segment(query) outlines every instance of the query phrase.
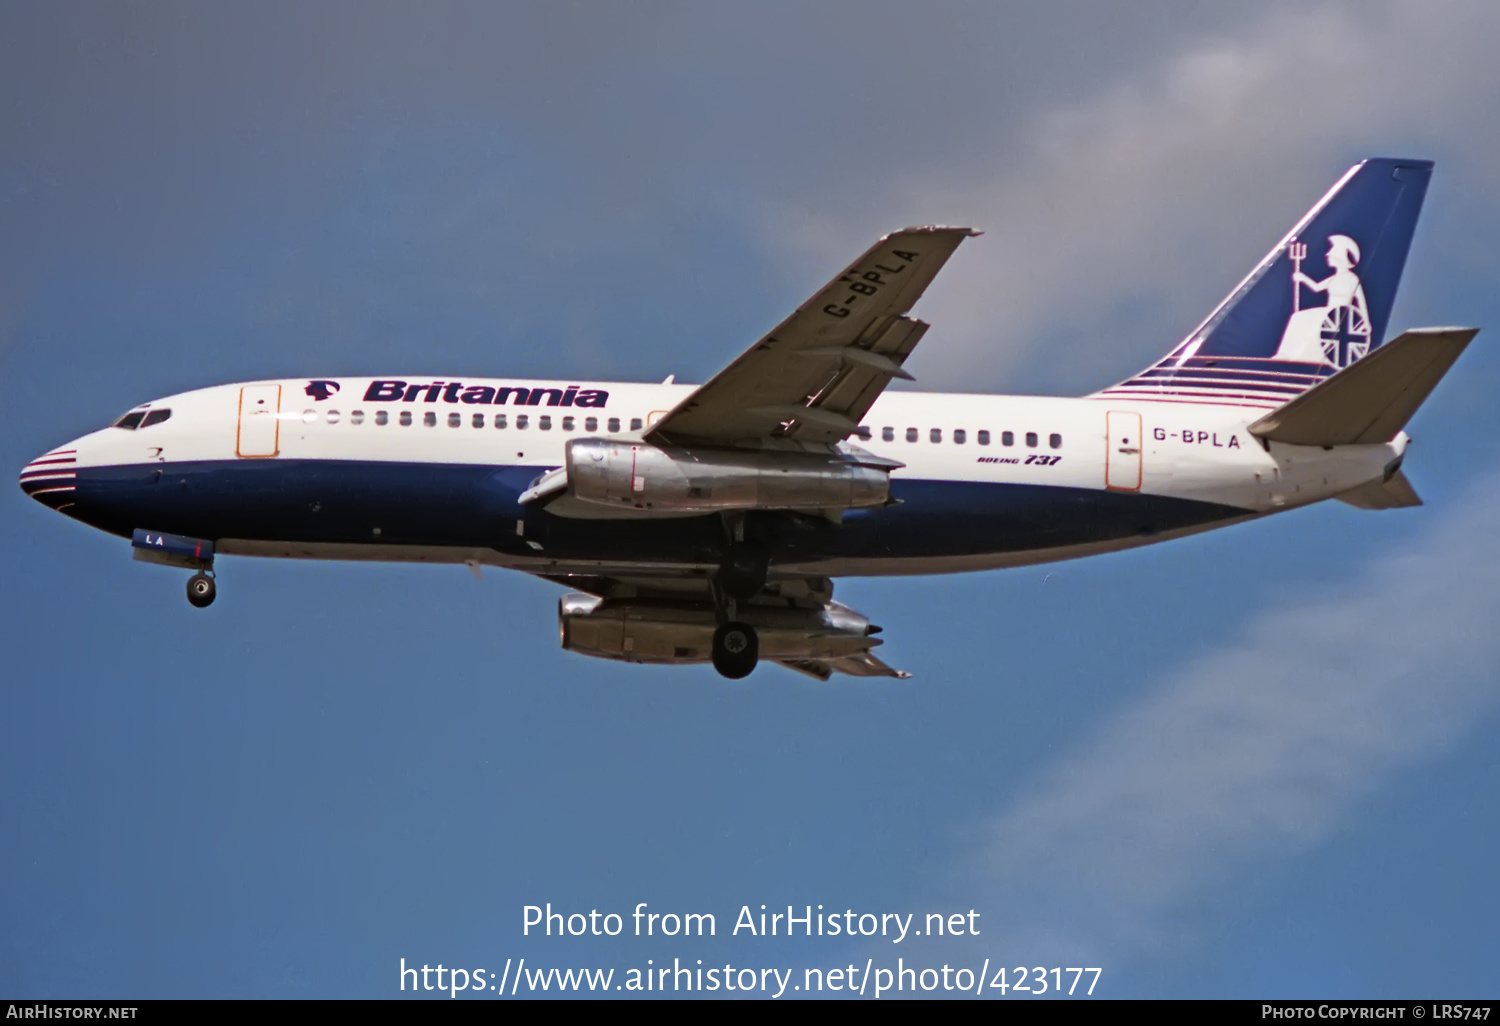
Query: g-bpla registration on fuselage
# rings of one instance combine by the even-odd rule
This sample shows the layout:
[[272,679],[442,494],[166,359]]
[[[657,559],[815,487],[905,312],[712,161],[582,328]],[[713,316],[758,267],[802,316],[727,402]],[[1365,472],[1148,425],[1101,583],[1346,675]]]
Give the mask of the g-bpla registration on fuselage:
[[202,607],[214,600],[217,555],[461,563],[523,570],[572,588],[558,608],[563,648],[594,656],[648,663],[712,663],[725,676],[741,678],[767,659],[812,675],[904,676],[873,655],[878,627],[833,598],[833,577],[986,571],[1102,553],[1165,540],[1334,497],[1369,510],[1421,504],[1401,470],[1408,421],[1477,329],[1417,328],[1381,345],[1433,165],[1421,160],[1367,159],[1349,170],[1200,325],[1163,359],[1125,381],[1080,399],[885,391],[929,326],[907,314],[970,229],[914,227],[886,237],[705,385],[425,377],[308,378],[216,386],[158,399],[31,462],[20,476],[24,491],[79,521],[131,539],[138,558],[193,570],[188,599]]

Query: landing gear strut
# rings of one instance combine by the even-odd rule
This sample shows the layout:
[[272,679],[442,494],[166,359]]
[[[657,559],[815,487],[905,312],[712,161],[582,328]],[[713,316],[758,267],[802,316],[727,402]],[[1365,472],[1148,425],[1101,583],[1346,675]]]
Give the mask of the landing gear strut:
[[713,637],[711,657],[716,671],[728,679],[741,679],[753,672],[759,657],[759,640],[754,627],[737,619],[740,605],[752,599],[765,588],[769,569],[769,554],[763,546],[746,541],[744,515],[728,514],[725,518],[726,545],[724,559],[710,583],[710,589],[719,625]]
[[769,559],[764,549],[754,545],[736,544],[730,547],[714,578],[715,582],[724,595],[737,601],[746,601],[759,594],[766,585],[768,575]]
[[724,624],[717,629],[713,637],[712,660],[715,669],[723,676],[730,679],[740,679],[746,677],[755,669],[758,659],[758,638],[755,629],[746,623],[732,621]]
[[201,570],[188,580],[187,587],[187,594],[188,600],[194,607],[205,608],[214,602],[216,595],[216,586],[213,578]]

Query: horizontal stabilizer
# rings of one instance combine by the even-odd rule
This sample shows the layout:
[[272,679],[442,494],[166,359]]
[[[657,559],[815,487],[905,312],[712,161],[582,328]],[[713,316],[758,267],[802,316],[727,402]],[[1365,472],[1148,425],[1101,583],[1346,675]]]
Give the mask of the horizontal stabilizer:
[[1403,472],[1398,469],[1388,480],[1373,481],[1338,497],[1341,501],[1361,509],[1378,510],[1415,507],[1423,504]]
[[1252,424],[1248,431],[1259,437],[1288,444],[1326,446],[1384,443],[1397,435],[1479,330],[1474,328],[1427,328],[1410,330]]

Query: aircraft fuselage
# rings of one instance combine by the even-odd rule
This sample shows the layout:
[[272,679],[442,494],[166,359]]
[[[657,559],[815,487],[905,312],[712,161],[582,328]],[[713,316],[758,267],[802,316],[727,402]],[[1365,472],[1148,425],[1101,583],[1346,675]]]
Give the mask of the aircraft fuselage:
[[[120,536],[141,529],[215,540],[221,554],[481,563],[544,572],[714,568],[723,557],[724,531],[719,515],[576,520],[517,500],[536,476],[563,463],[566,442],[583,436],[635,439],[694,390],[691,385],[408,378],[299,379],[213,387],[158,399],[148,409],[171,409],[170,418],[143,428],[103,428],[43,457],[72,461],[29,467],[22,486],[70,516]],[[1381,476],[1404,451],[1406,440],[1333,449],[1265,443],[1245,430],[1266,408],[1163,401],[890,392],[875,400],[853,444],[905,465],[891,474],[891,505],[829,517],[764,509],[747,512],[745,534],[768,549],[774,575],[926,574],[1015,566],[1135,546],[1339,495]],[[256,396],[268,397],[276,408],[251,419]]]

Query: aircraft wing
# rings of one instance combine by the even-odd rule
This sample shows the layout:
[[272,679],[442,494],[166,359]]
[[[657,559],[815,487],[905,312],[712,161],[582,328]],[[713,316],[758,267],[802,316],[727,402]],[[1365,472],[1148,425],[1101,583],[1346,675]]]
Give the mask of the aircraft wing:
[[833,659],[784,659],[776,660],[780,665],[793,669],[825,682],[829,680],[834,672],[861,677],[889,677],[899,679],[909,679],[912,675],[905,671],[894,669],[866,650],[860,653]]
[[1337,497],[1342,501],[1357,508],[1372,510],[1380,510],[1421,506],[1423,503],[1404,473],[1398,467],[1389,479],[1371,482]]
[[777,438],[828,446],[847,438],[893,377],[911,378],[901,366],[929,325],[905,316],[964,238],[978,233],[968,228],[926,227],[905,229],[885,237],[756,344],[655,424],[645,437],[652,442],[693,443],[758,448]]

